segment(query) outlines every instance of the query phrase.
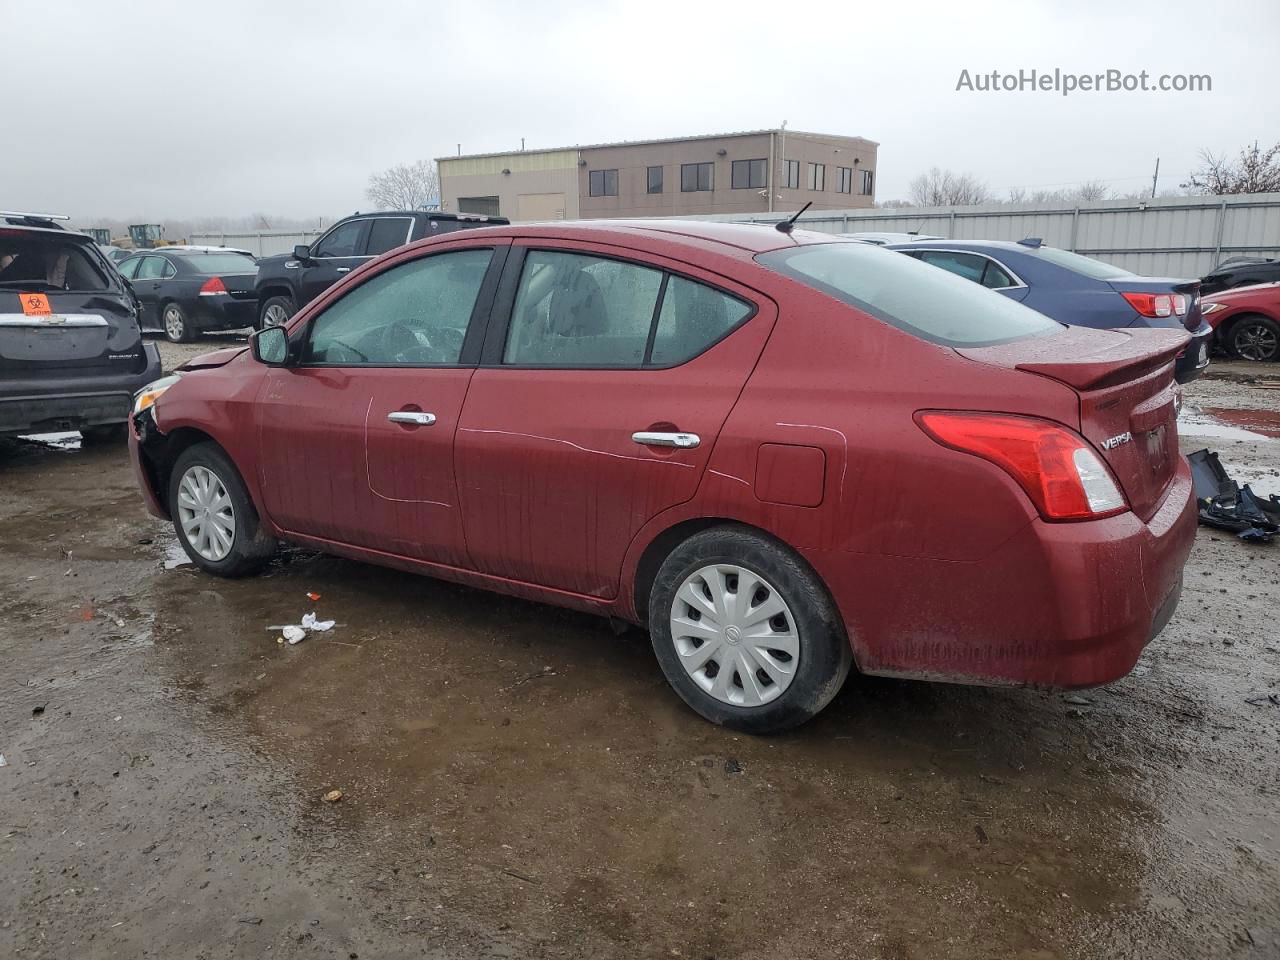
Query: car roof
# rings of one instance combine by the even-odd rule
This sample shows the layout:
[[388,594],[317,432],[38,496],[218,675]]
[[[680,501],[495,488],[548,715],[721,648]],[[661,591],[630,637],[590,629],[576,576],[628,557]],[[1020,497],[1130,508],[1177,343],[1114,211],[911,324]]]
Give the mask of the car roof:
[[891,247],[908,246],[912,249],[920,249],[935,248],[950,249],[954,248],[979,250],[990,249],[1024,253],[1037,249],[1017,242],[1009,241],[983,240],[940,240],[919,240],[906,244],[890,244]]
[[18,233],[30,234],[34,236],[53,237],[70,241],[90,244],[94,243],[93,239],[86,234],[67,230],[55,225],[40,225],[42,221],[30,221],[18,218],[0,218],[0,231],[7,235]]

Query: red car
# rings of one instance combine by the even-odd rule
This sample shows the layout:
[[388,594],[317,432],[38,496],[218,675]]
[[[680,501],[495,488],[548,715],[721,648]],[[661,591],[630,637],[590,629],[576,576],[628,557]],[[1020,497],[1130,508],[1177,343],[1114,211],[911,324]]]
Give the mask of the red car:
[[1235,288],[1205,297],[1201,300],[1203,317],[1214,327],[1216,341],[1226,353],[1235,358],[1258,361],[1280,361],[1280,282]]
[[281,541],[647,625],[659,664],[680,696],[703,717],[748,732],[784,730],[813,716],[837,693],[849,671],[960,682],[1073,688],[1123,677],[1175,608],[1196,525],[1189,468],[1176,449],[1174,360],[1189,338],[1179,330],[1070,328],[955,275],[857,241],[737,223],[601,222],[480,229],[405,246],[361,267],[281,326],[255,333],[250,349],[219,351],[138,394],[130,441],[149,509],[171,519],[188,556],[206,572],[235,577],[258,569]]

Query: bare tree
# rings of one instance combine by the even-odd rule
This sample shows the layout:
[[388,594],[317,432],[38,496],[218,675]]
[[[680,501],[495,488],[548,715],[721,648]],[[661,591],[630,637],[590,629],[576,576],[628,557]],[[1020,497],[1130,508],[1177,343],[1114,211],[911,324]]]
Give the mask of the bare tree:
[[1280,142],[1263,151],[1256,142],[1251,146],[1243,148],[1236,160],[1229,160],[1224,156],[1216,156],[1207,150],[1201,152],[1201,166],[1190,175],[1187,182],[1180,186],[1193,193],[1214,195],[1271,192],[1280,191]]
[[439,201],[439,184],[435,164],[429,160],[421,160],[411,164],[400,164],[370,175],[365,196],[379,209],[414,210]]
[[1110,198],[1112,189],[1102,180],[1091,180],[1080,184],[1072,193],[1071,199],[1082,201],[1104,200]]
[[927,173],[919,175],[910,182],[908,189],[909,198],[915,204],[921,206],[938,206],[967,205],[983,203],[991,199],[991,193],[986,184],[970,173],[959,174],[933,166]]

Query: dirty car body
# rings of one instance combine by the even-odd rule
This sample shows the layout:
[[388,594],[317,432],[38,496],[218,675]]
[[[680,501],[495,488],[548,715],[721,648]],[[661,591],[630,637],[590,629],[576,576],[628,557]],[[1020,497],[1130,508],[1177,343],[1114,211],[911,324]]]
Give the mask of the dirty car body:
[[811,716],[838,690],[851,661],[865,673],[965,682],[1075,688],[1122,677],[1173,612],[1196,525],[1188,466],[1176,449],[1174,363],[1189,339],[1179,330],[1068,328],[969,282],[868,244],[741,224],[600,221],[478,230],[398,249],[356,271],[280,327],[255,333],[251,349],[220,351],[139,399],[130,443],[150,511],[172,519],[191,558],[214,573],[246,573],[264,537],[647,625],[666,676],[689,705],[712,721],[755,732],[786,728]]
[[160,374],[160,360],[154,346],[142,342],[137,317],[137,301],[89,236],[61,229],[52,221],[14,217],[0,220],[0,436],[57,431],[119,431],[129,416],[134,392]]

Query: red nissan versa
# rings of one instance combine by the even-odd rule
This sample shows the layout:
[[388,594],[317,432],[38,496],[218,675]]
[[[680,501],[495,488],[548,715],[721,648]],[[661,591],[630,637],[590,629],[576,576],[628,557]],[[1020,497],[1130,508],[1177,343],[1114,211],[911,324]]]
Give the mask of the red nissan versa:
[[1076,688],[1121,678],[1174,611],[1196,525],[1188,466],[1176,447],[1174,361],[1188,335],[1172,329],[1072,329],[957,276],[872,245],[762,226],[668,221],[597,222],[479,229],[401,247],[354,271],[282,326],[255,333],[249,349],[211,353],[138,394],[130,444],[149,509],[171,519],[190,559],[207,572],[233,577],[257,570],[281,541],[645,624],[665,676],[688,705],[709,720],[751,733],[783,730],[814,716],[838,691],[852,664],[865,673],[976,683]]

